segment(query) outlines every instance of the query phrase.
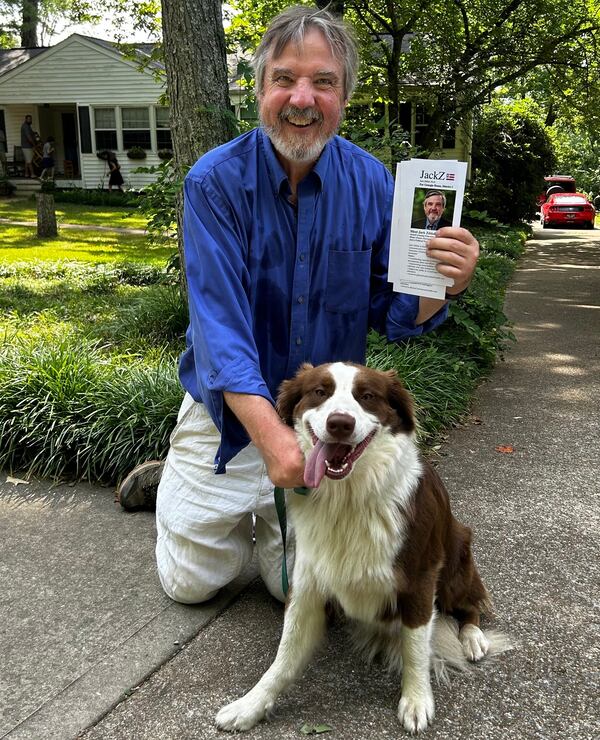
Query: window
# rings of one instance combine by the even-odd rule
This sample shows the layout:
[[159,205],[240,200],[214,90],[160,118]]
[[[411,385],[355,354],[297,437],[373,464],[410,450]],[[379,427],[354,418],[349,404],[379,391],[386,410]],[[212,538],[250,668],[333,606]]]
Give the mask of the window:
[[157,147],[158,150],[166,149],[171,151],[172,147],[172,142],[169,118],[169,108],[165,107],[158,107],[155,109],[156,115],[156,125]]
[[[422,106],[418,105],[416,107],[415,134],[415,146],[421,146],[430,121],[430,115],[426,112]],[[452,127],[445,130],[440,140],[441,147],[445,149],[452,149],[456,147],[456,128]]]
[[430,116],[421,105],[416,105],[415,122],[415,146],[418,147],[422,146],[423,140],[429,124]]
[[117,138],[115,108],[94,108],[95,138],[96,151],[100,151],[108,149],[113,150],[117,150]]
[[145,107],[137,107],[135,108],[122,108],[121,110],[123,141],[123,148],[126,150],[136,146],[147,150],[151,150],[151,142],[149,118],[149,109]]

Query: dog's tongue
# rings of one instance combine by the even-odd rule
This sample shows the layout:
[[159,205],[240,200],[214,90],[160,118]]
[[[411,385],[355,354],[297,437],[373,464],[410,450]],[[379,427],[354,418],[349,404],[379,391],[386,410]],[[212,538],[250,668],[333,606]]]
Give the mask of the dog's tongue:
[[313,448],[307,457],[304,475],[304,481],[306,486],[310,488],[317,488],[326,472],[326,460],[333,460],[339,447],[347,447],[338,443],[327,443],[317,440]]

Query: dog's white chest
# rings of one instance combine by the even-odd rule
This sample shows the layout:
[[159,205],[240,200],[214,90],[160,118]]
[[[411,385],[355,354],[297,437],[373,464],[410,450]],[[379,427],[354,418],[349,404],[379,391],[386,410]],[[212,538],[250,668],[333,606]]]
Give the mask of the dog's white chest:
[[402,537],[402,519],[399,512],[391,507],[389,511],[367,510],[355,511],[350,507],[330,507],[327,498],[321,505],[305,502],[296,502],[291,511],[297,542],[297,549],[316,583],[318,590],[327,596],[335,598],[348,616],[363,621],[372,621],[382,612],[394,597],[396,590],[394,563]]

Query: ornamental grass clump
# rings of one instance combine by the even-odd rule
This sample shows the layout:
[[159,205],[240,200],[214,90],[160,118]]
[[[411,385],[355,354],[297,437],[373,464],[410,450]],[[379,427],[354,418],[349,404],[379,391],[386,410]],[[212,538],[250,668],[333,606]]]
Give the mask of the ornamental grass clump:
[[169,438],[183,394],[172,357],[157,357],[152,365],[133,356],[108,356],[99,344],[69,335],[58,343],[54,337],[38,337],[33,340],[4,341],[0,347],[0,467],[44,477],[73,478],[114,482],[137,463],[151,456],[160,457],[166,454]]

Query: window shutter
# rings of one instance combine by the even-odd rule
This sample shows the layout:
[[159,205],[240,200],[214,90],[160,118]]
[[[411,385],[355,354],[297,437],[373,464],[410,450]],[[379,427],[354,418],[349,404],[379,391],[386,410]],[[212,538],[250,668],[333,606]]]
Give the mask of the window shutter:
[[80,106],[78,109],[79,127],[80,135],[80,145],[82,153],[92,153],[92,144],[90,120],[90,112],[88,106]]

